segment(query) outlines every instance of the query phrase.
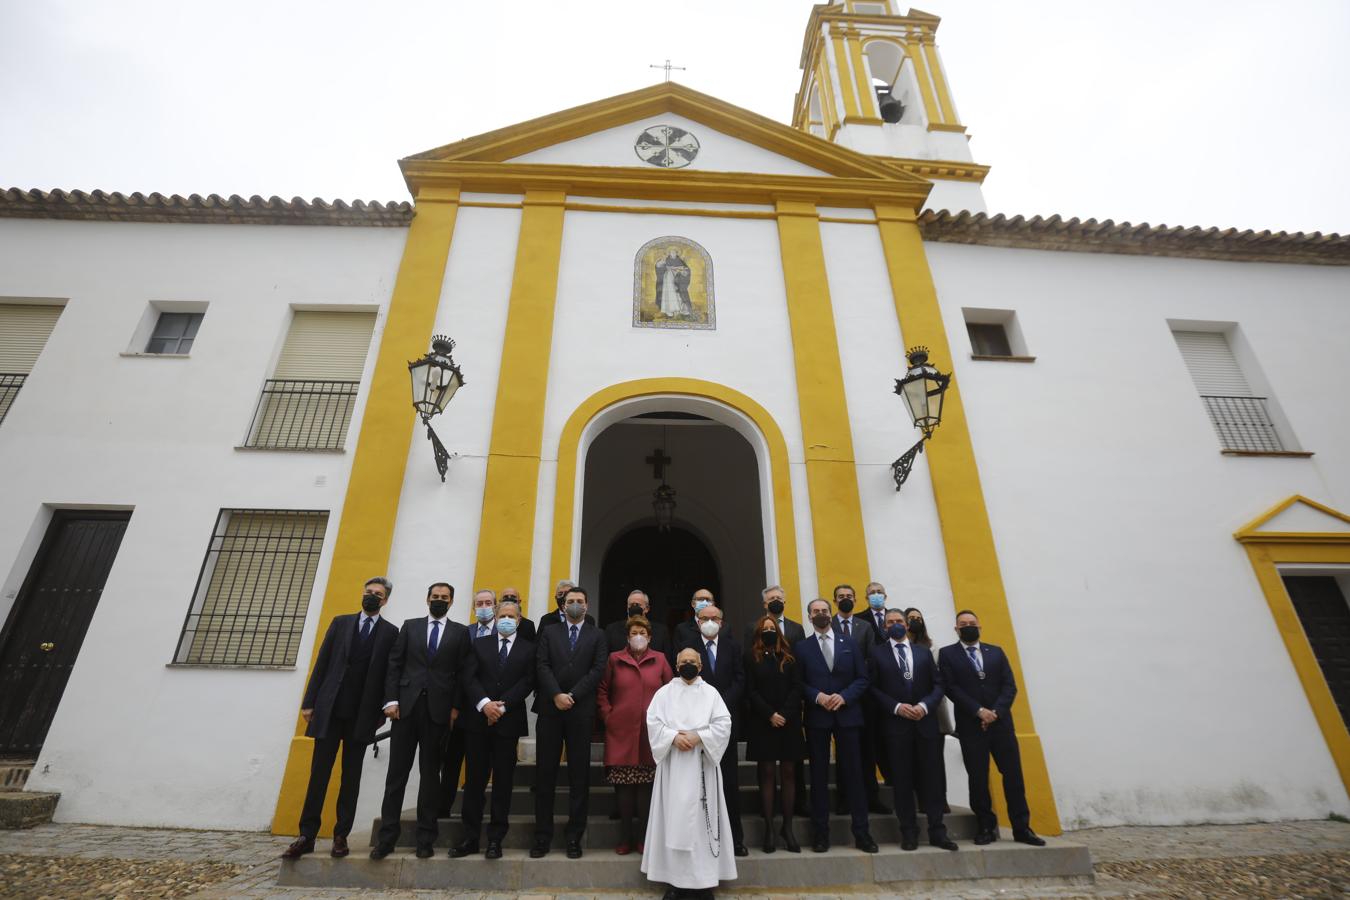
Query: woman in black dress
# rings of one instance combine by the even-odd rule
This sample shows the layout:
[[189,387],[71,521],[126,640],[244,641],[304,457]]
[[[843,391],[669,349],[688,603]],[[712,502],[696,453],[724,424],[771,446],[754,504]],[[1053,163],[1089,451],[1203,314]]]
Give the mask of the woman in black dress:
[[754,636],[746,651],[746,695],[749,711],[746,723],[747,759],[757,762],[763,815],[765,822],[763,851],[771,854],[776,848],[772,824],[775,802],[775,774],[781,783],[781,806],[783,821],[780,832],[787,850],[799,854],[800,848],[793,831],[792,819],[796,794],[794,764],[805,758],[806,750],[802,729],[802,697],[796,674],[796,661],[774,617],[765,615],[757,622],[752,632]]

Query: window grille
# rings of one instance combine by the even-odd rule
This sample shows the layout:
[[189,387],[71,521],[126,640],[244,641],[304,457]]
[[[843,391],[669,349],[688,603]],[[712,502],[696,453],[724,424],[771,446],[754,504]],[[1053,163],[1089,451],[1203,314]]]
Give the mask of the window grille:
[[1173,335],[1224,450],[1263,452],[1278,452],[1287,449],[1267,411],[1268,398],[1255,396],[1223,332],[1175,330]]

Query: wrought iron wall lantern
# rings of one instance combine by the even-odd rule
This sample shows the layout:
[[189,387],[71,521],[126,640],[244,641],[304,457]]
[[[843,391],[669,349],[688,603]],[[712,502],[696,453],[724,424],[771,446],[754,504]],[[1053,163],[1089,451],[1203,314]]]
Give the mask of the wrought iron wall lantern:
[[933,366],[928,363],[928,349],[918,345],[908,352],[909,368],[904,378],[896,380],[895,393],[902,397],[915,427],[923,432],[919,441],[892,464],[891,468],[897,491],[901,489],[908,477],[916,458],[941,422],[943,402],[946,391],[950,383],[951,375],[941,373]]
[[443,412],[453,396],[464,383],[462,371],[450,356],[456,342],[443,335],[434,335],[431,350],[423,357],[408,364],[412,384],[413,404],[427,430],[427,437],[431,441],[437,469],[444,483],[450,456],[430,425],[431,418]]

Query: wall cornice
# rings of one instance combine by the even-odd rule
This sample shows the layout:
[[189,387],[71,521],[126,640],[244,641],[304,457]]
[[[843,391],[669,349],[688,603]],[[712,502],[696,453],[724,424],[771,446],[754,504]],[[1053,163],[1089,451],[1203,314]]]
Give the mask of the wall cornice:
[[335,201],[271,198],[194,194],[190,196],[92,191],[46,191],[11,188],[0,194],[0,218],[22,218],[155,223],[312,225],[375,227],[408,227],[412,216],[412,204],[408,202]]

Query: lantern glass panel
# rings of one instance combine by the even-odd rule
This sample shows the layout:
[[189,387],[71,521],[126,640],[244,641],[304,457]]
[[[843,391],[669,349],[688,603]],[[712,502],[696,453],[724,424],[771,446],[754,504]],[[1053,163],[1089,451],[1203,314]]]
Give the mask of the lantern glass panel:
[[429,361],[423,360],[409,366],[412,387],[413,403],[418,412],[426,415],[431,413],[437,409],[432,396],[434,391],[431,380],[434,368]]
[[923,378],[917,378],[904,384],[902,389],[905,402],[914,425],[921,427],[929,416],[929,407],[927,391],[928,385],[927,380]]

